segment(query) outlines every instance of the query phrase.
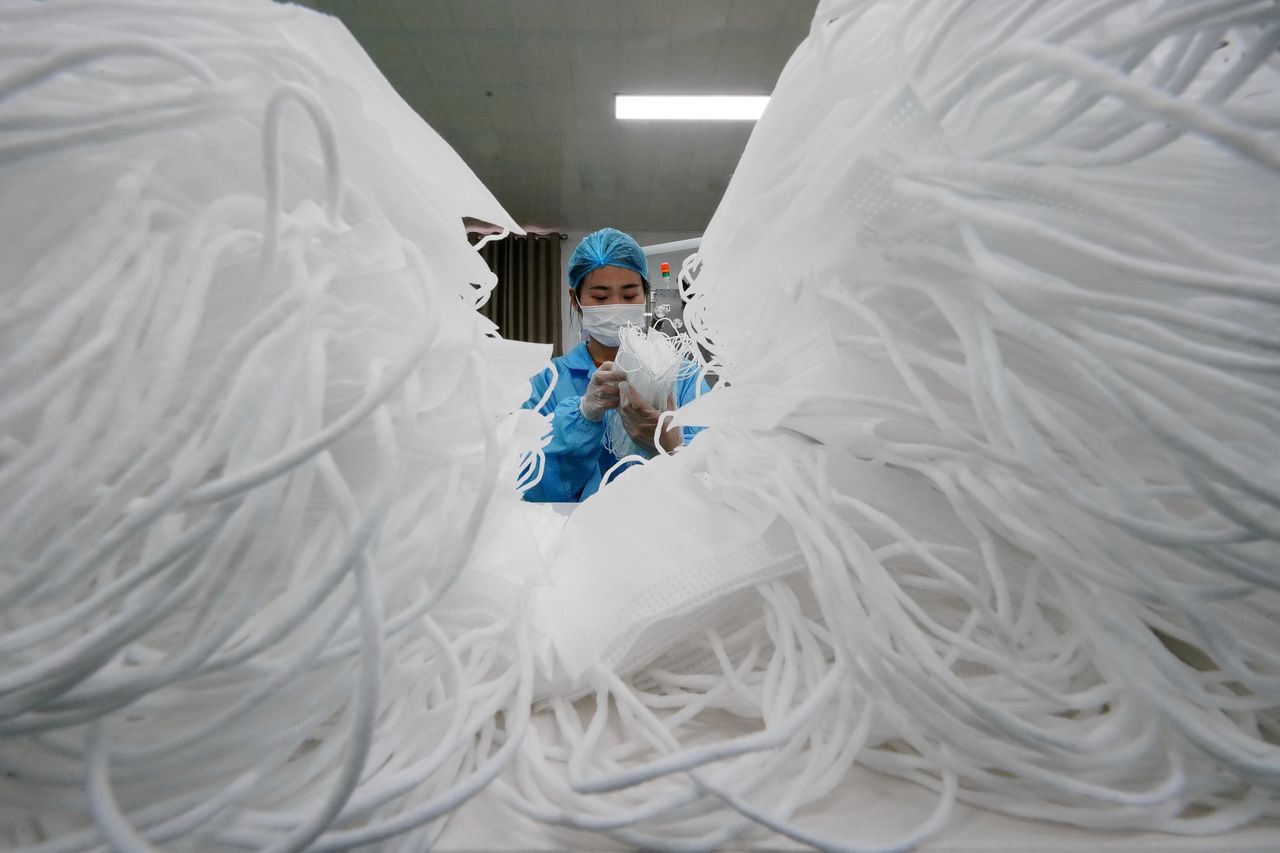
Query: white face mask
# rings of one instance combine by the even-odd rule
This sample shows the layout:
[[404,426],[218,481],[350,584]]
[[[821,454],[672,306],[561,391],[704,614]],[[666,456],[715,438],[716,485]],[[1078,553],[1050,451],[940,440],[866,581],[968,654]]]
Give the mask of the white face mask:
[[613,304],[598,306],[582,306],[582,323],[584,332],[604,346],[615,347],[619,345],[619,331],[621,327],[630,323],[642,327],[644,322],[644,304]]

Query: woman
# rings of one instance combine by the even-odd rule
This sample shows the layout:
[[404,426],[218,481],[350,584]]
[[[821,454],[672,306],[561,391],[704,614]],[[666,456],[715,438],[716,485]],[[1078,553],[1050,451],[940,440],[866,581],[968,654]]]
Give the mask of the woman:
[[[643,326],[646,297],[649,291],[647,259],[637,242],[619,230],[607,228],[588,234],[572,253],[568,266],[571,306],[580,318],[586,340],[561,357],[553,359],[552,367],[532,379],[533,393],[524,408],[537,408],[556,372],[556,386],[540,411],[552,417],[551,441],[545,449],[545,466],[541,481],[525,493],[526,501],[579,502],[597,491],[605,474],[618,460],[605,446],[605,412],[616,408],[627,432],[644,453],[655,455],[654,435],[660,413],[636,396],[626,382],[626,372],[615,366],[620,328],[627,323]],[[676,380],[674,406],[682,406],[707,389],[696,373]],[[695,428],[668,428],[659,438],[664,450],[673,451],[699,431]]]

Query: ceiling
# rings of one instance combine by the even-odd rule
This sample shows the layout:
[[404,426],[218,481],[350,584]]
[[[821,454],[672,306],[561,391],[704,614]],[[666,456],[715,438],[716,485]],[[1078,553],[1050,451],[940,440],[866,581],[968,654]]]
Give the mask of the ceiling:
[[748,122],[618,122],[613,115],[614,94],[768,94],[790,54],[806,35],[817,0],[305,0],[303,4],[339,17],[406,101],[454,148],[515,219],[525,227],[588,231],[608,224],[628,231],[703,231],[722,195],[753,126]]

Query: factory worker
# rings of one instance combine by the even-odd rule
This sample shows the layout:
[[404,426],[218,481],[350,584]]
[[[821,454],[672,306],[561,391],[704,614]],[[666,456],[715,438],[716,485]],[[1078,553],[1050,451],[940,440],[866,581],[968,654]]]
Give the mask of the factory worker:
[[[584,341],[564,355],[553,360],[551,368],[532,378],[532,394],[524,408],[536,408],[552,380],[552,369],[557,375],[555,387],[541,411],[552,416],[551,442],[545,449],[545,468],[540,482],[526,492],[525,500],[547,502],[575,502],[584,500],[599,489],[603,476],[618,460],[605,446],[605,412],[616,408],[630,438],[648,455],[655,455],[654,434],[660,413],[632,394],[624,371],[615,366],[620,328],[628,323],[643,327],[646,298],[649,291],[647,258],[635,240],[619,230],[607,228],[588,234],[572,253],[568,266],[571,306],[583,325]],[[697,373],[677,379],[672,407],[680,407],[708,389]],[[699,430],[690,427],[665,429],[659,440],[668,453],[689,440]]]

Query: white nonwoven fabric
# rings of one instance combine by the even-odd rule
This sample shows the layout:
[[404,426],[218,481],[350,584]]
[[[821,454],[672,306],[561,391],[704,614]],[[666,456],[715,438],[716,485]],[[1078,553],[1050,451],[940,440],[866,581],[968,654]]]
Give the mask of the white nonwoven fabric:
[[[620,328],[618,350],[614,365],[626,373],[628,386],[633,394],[646,405],[661,412],[673,402],[676,381],[697,371],[699,365],[690,358],[689,338],[668,336],[654,329],[644,329],[631,324]],[[646,456],[627,432],[617,408],[605,411],[605,446],[620,460],[633,456]]]

